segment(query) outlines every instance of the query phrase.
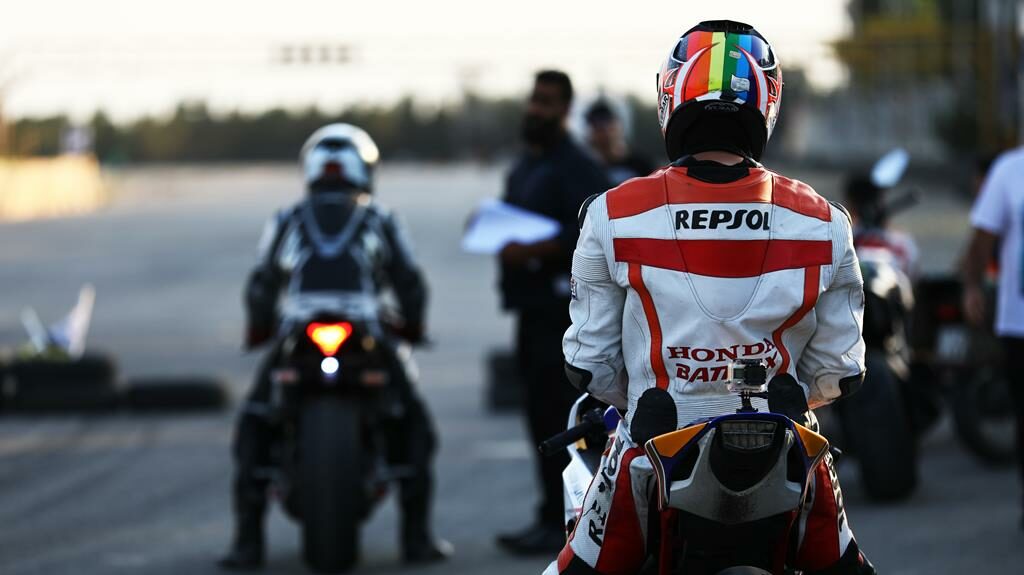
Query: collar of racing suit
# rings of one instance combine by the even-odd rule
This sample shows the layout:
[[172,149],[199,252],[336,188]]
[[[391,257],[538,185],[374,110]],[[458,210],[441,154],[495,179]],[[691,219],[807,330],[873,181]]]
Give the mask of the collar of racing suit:
[[737,164],[728,165],[706,160],[700,160],[692,156],[688,155],[680,158],[671,164],[674,167],[686,168],[688,176],[707,183],[720,184],[735,182],[750,175],[750,170],[764,167],[759,163],[747,157]]

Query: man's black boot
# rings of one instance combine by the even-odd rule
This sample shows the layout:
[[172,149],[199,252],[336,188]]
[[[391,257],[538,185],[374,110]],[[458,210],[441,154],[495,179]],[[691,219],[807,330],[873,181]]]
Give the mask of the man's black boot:
[[243,512],[236,515],[236,534],[231,548],[228,554],[217,562],[222,569],[234,571],[249,571],[256,570],[262,567],[264,561],[265,545],[265,537],[263,525],[263,512]]
[[448,559],[453,553],[453,546],[448,541],[436,537],[432,535],[428,526],[428,514],[422,505],[404,505],[402,523],[402,542],[403,560],[410,564],[421,564],[437,562]]
[[497,545],[506,551],[515,555],[526,556],[547,556],[557,554],[565,544],[566,538],[564,529],[555,525],[538,522],[519,532],[499,535],[496,540]]
[[448,559],[453,554],[454,549],[451,543],[443,539],[437,538],[427,533],[421,533],[414,536],[403,538],[403,560],[410,564],[423,564],[443,561]]

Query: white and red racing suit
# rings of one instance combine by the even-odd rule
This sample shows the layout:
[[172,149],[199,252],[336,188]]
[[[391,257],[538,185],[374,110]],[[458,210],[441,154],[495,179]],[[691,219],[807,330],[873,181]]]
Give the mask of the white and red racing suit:
[[[754,164],[733,168],[735,176],[721,180],[722,165],[714,179],[699,178],[702,161],[690,166],[678,165],[627,182],[593,199],[586,208],[572,267],[571,325],[563,340],[568,375],[576,386],[627,413],[601,465],[613,488],[589,489],[575,532],[548,573],[636,573],[645,559],[650,470],[642,449],[629,438],[629,424],[642,392],[654,386],[667,390],[676,403],[679,428],[701,418],[736,412],[741,400],[726,389],[727,366],[737,359],[763,359],[770,374],[790,373],[802,384],[811,408],[826,404],[859,387],[864,369],[864,344],[862,338],[863,285],[846,210],[831,204],[805,184],[779,175]],[[808,500],[797,521],[798,550],[792,566],[811,572],[833,567],[848,550],[858,553],[842,507],[842,497],[830,460],[818,469]]]

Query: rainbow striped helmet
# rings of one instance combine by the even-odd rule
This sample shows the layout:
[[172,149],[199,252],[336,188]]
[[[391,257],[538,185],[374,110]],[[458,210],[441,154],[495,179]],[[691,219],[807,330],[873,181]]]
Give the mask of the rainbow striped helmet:
[[780,108],[782,85],[781,70],[773,50],[766,40],[750,25],[726,20],[702,22],[679,38],[657,78],[659,96],[658,115],[669,158],[673,161],[683,155],[712,150],[734,151],[758,160],[773,130]]

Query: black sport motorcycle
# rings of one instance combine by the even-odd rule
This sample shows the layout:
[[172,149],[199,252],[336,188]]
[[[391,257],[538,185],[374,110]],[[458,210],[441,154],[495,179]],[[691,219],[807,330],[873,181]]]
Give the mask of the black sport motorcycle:
[[898,500],[909,496],[916,487],[918,462],[911,389],[911,350],[908,338],[915,303],[913,285],[908,272],[910,256],[907,244],[887,228],[888,217],[915,204],[918,199],[912,191],[894,199],[886,195],[901,179],[909,158],[904,150],[894,150],[878,161],[870,175],[853,176],[848,183],[846,198],[856,217],[854,241],[864,281],[864,327],[866,375],[861,390],[835,405],[842,430],[842,448],[853,453],[858,460],[864,487],[869,497],[878,500]]
[[[740,397],[742,407],[732,414],[698,420],[677,431],[671,397],[658,397],[659,389],[650,390],[639,400],[634,417],[645,416],[659,423],[649,426],[649,438],[638,437],[634,425],[633,440],[642,445],[653,470],[646,561],[640,575],[782,575],[792,573],[787,564],[816,468],[830,452],[829,440],[807,427],[802,415],[808,410],[803,391],[791,375],[778,376],[766,385],[767,369],[762,361],[745,361],[732,365],[729,388]],[[540,450],[547,455],[566,448],[571,459],[563,474],[567,534],[577,530],[581,537],[604,524],[606,510],[584,507],[587,490],[598,474],[602,456],[622,449],[623,439],[615,433],[622,414],[584,394],[571,409],[567,430],[541,443]],[[751,406],[752,396],[768,399],[769,411],[759,411]],[[664,401],[669,402],[668,421],[665,417]]]
[[273,490],[288,515],[302,525],[303,556],[308,565],[321,573],[346,571],[357,561],[360,525],[387,493],[389,483],[402,476],[401,470],[387,465],[383,423],[397,404],[390,383],[396,375],[392,343],[372,334],[366,325],[323,314],[288,331],[280,344],[279,362],[270,374],[273,382],[270,415],[280,433],[274,447],[271,473]]
[[[1008,382],[1005,377],[1005,360],[1000,343],[991,329],[971,327],[963,315],[961,304],[963,286],[960,278],[935,276],[918,280],[916,287],[918,305],[915,313],[912,343],[915,357],[914,368],[915,378],[928,380],[941,405],[943,398],[952,413],[955,431],[965,447],[983,462],[995,465],[1004,465],[1014,462],[1016,455],[1014,440],[1015,416]],[[986,294],[989,310],[995,310],[995,286],[990,286]],[[991,316],[985,325],[993,325]]]
[[912,417],[910,350],[907,340],[910,316],[914,307],[913,291],[909,280],[893,262],[883,257],[877,257],[858,249],[865,286],[864,332],[866,373],[864,384],[858,392],[836,403],[835,408],[843,428],[844,449],[849,449],[857,458],[865,491],[875,500],[896,500],[909,496],[917,485],[917,442]]

